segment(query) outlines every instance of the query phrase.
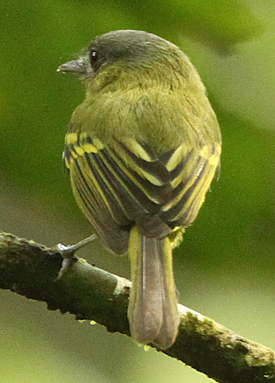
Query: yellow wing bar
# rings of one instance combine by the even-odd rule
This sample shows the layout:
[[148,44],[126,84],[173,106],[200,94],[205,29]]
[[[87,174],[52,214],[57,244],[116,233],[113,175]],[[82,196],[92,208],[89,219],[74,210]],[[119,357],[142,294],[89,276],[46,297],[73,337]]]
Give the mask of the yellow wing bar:
[[[203,144],[197,148],[190,148],[184,143],[178,147],[158,156],[150,147],[131,138],[120,142],[113,140],[111,144],[105,145],[96,137],[91,137],[86,133],[74,133],[67,134],[64,155],[66,166],[70,169],[72,185],[77,202],[100,236],[105,238],[105,245],[115,251],[112,242],[116,242],[115,236],[119,235],[120,231],[128,231],[135,222],[146,236],[157,236],[162,237],[170,233],[176,226],[187,226],[192,223],[196,216],[207,192],[219,162],[220,150],[220,145],[207,146]],[[113,239],[107,241],[108,236]]]

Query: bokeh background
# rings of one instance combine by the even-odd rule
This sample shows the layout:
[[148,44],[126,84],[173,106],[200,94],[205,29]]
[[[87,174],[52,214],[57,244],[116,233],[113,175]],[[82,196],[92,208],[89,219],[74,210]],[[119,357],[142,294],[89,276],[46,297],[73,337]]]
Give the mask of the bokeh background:
[[[171,40],[182,48],[197,68],[208,90],[208,94],[219,119],[223,134],[222,166],[219,181],[214,181],[196,222],[186,232],[182,246],[175,251],[175,276],[180,296],[180,302],[212,318],[248,338],[275,348],[275,134],[275,2],[271,0],[153,0],[35,0],[0,0],[0,229],[51,246],[57,243],[73,243],[90,234],[90,227],[74,202],[66,172],[62,169],[61,156],[66,127],[73,109],[83,100],[84,90],[76,79],[56,72],[56,68],[62,63],[75,58],[94,36],[114,29],[143,29]],[[109,334],[102,326],[76,322],[72,315],[48,311],[45,303],[35,302],[6,291],[0,291],[0,381],[4,383],[84,383],[88,382],[109,383],[139,382],[162,383],[167,382],[206,383],[211,380],[179,362],[151,349],[147,352],[128,337],[118,334]],[[105,252],[97,242],[82,250],[81,254],[99,267],[129,278],[129,263],[126,257],[115,257]]]

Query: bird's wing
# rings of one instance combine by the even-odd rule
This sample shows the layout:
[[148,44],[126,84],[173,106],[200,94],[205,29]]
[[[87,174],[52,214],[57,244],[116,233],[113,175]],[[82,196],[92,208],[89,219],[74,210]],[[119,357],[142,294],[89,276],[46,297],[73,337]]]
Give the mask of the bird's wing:
[[101,140],[84,132],[80,133],[72,132],[67,135],[64,156],[66,165],[70,170],[72,186],[77,202],[106,246],[115,252],[120,253],[127,249],[128,241],[128,233],[133,224],[137,224],[143,234],[147,236],[162,237],[168,234],[177,226],[186,226],[194,220],[212,179],[219,160],[219,155],[215,147],[211,148],[204,146],[200,149],[189,148],[184,144],[170,151],[159,156],[149,147],[131,138],[119,142],[114,140],[109,145],[104,145]]

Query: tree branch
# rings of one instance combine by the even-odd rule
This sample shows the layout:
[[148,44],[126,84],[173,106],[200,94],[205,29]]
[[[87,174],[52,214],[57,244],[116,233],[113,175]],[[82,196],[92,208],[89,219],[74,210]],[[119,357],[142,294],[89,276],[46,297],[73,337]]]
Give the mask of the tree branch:
[[[0,288],[7,289],[29,298],[47,302],[49,310],[59,310],[63,313],[68,312],[75,315],[77,319],[93,320],[103,325],[111,332],[119,332],[129,335],[129,326],[127,318],[127,310],[128,300],[131,283],[127,280],[90,265],[81,259],[72,266],[59,281],[55,281],[62,263],[62,258],[56,249],[51,249],[36,243],[0,231]],[[274,352],[269,348],[244,338],[212,320],[182,305],[178,305],[181,317],[181,322],[178,336],[174,345],[167,350],[162,352],[183,362],[221,383],[259,383],[264,382],[275,383],[275,373]]]

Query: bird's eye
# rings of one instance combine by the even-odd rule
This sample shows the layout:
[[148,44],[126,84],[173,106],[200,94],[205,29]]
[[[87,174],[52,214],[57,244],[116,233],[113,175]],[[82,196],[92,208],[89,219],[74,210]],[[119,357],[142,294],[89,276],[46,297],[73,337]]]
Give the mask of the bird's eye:
[[98,52],[96,50],[92,50],[90,54],[90,61],[92,66],[94,67],[96,66],[98,62],[99,56]]

